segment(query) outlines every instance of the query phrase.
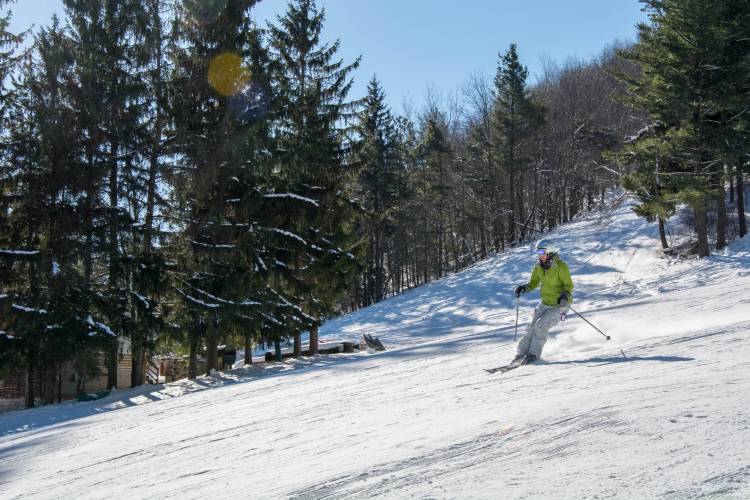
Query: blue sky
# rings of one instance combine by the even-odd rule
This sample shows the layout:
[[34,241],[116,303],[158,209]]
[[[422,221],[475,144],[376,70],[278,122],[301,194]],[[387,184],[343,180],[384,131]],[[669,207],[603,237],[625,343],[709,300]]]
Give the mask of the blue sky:
[[[423,102],[428,86],[444,94],[452,92],[473,73],[480,71],[493,76],[497,63],[498,52],[506,51],[511,42],[517,43],[522,62],[528,66],[532,79],[541,72],[541,58],[547,57],[560,61],[569,56],[589,58],[599,53],[603,47],[616,40],[634,40],[635,24],[646,19],[638,0],[469,0],[459,1],[437,0],[324,0],[318,4],[326,8],[327,20],[324,35],[325,40],[342,39],[341,56],[348,62],[362,54],[362,63],[355,76],[354,97],[363,96],[368,80],[376,73],[388,95],[388,103],[399,113],[405,101],[417,107]],[[14,12],[13,28],[27,27],[31,24],[47,24],[53,12],[62,13],[62,0],[19,0],[12,8]],[[259,19],[269,19],[285,10],[287,0],[264,0],[254,9]]]

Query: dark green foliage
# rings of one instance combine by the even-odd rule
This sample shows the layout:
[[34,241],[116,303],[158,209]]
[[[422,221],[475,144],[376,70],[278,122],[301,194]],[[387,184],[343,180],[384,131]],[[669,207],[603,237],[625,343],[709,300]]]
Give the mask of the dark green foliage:
[[388,295],[388,270],[394,258],[394,236],[398,229],[398,217],[407,199],[406,172],[402,157],[403,150],[395,121],[385,103],[385,94],[374,75],[368,86],[368,93],[363,102],[356,126],[357,140],[355,148],[355,161],[359,169],[357,197],[361,200],[364,210],[361,216],[357,233],[367,243],[364,247],[364,267],[359,300],[366,305],[383,300]]
[[307,0],[295,0],[289,4],[286,14],[278,17],[275,25],[269,26],[269,41],[274,61],[274,95],[278,102],[278,110],[273,117],[277,143],[270,184],[275,193],[290,193],[300,198],[288,200],[285,210],[276,210],[270,225],[272,231],[285,231],[294,235],[275,245],[276,281],[282,303],[291,302],[300,308],[287,317],[287,328],[295,337],[295,350],[299,351],[299,328],[312,328],[311,351],[317,352],[317,340],[314,333],[324,318],[336,311],[339,299],[353,285],[354,257],[350,250],[355,212],[353,203],[349,198],[355,171],[348,164],[349,128],[342,124],[353,115],[354,103],[346,101],[351,84],[350,75],[360,61],[347,65],[335,58],[340,42],[321,43],[320,38],[325,13],[316,9],[314,2]]
[[[24,367],[29,375],[33,369],[47,370],[59,363],[99,348],[115,337],[108,326],[94,318],[88,305],[93,298],[80,271],[82,212],[80,204],[85,180],[75,161],[79,143],[72,98],[66,85],[73,77],[73,45],[55,20],[50,28],[42,31],[38,37],[38,58],[27,61],[22,71],[23,79],[17,90],[15,102],[9,113],[8,146],[0,173],[3,193],[10,194],[9,212],[3,212],[3,230],[0,236],[0,280],[3,284],[2,294],[7,294],[0,317],[0,329],[12,338],[3,360],[13,367]],[[28,386],[26,406],[32,406],[36,396]]]
[[206,328],[192,328],[197,335],[205,334],[207,342],[208,370],[217,368],[216,349],[220,330],[238,322],[253,330],[263,319],[269,293],[265,281],[268,272],[263,195],[264,188],[259,179],[268,171],[270,142],[268,119],[269,93],[266,56],[259,42],[259,34],[251,25],[249,12],[255,0],[236,0],[216,4],[187,0],[180,6],[175,27],[174,73],[171,99],[175,126],[175,147],[179,160],[175,183],[178,204],[174,215],[184,223],[183,235],[176,249],[178,266],[174,275],[175,287],[191,317]]
[[658,127],[657,133],[644,134],[626,146],[623,161],[632,161],[639,166],[639,171],[627,180],[628,186],[638,192],[645,205],[638,210],[649,217],[664,217],[677,202],[686,203],[693,211],[699,256],[707,256],[709,251],[706,215],[713,203],[719,208],[716,243],[719,248],[726,243],[726,215],[724,195],[725,165],[742,165],[747,152],[745,126],[742,116],[747,102],[748,60],[750,53],[750,18],[746,2],[689,0],[643,0],[651,22],[639,25],[639,42],[622,55],[640,66],[641,76],[618,75],[629,85],[629,103],[648,112]]
[[511,45],[507,52],[500,58],[495,79],[495,97],[492,120],[493,131],[492,140],[497,161],[506,176],[508,224],[507,222],[508,239],[512,244],[525,239],[528,225],[527,216],[527,208],[524,203],[525,197],[523,191],[526,173],[532,171],[535,149],[536,135],[543,122],[543,109],[530,98],[526,82],[528,71],[519,61],[515,43]]

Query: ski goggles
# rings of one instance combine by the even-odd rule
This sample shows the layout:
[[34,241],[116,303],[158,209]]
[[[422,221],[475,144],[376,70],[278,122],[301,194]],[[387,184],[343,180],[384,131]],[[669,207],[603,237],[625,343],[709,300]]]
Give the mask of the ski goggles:
[[537,249],[539,250],[535,250],[535,253],[540,256],[547,255],[547,254],[546,250],[542,249]]

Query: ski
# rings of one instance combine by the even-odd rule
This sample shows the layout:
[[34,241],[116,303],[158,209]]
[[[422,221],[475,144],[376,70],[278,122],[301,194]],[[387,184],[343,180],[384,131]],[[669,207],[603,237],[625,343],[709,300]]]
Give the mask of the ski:
[[527,364],[526,358],[519,361],[510,363],[510,364],[497,367],[484,370],[491,374],[498,372],[503,373]]

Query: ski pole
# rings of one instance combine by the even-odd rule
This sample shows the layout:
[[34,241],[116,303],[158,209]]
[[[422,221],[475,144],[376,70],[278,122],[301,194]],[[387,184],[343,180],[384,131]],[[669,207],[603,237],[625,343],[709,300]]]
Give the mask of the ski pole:
[[574,309],[572,307],[568,306],[570,310],[580,317],[582,319],[596,330],[601,334],[608,340],[612,339],[611,338],[611,337],[607,335],[589,321]]
[[516,298],[516,318],[515,325],[514,338],[514,342],[516,341],[518,325],[519,308],[519,304],[520,298],[518,295]]

